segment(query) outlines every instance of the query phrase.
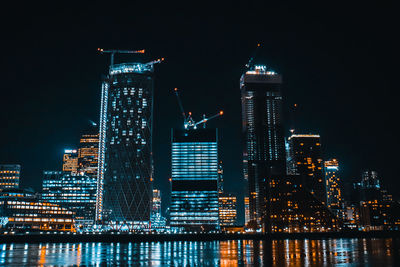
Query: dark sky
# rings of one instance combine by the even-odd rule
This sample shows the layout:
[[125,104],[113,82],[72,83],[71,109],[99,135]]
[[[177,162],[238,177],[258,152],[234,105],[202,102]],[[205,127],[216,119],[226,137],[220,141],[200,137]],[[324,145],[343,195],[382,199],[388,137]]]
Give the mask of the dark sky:
[[255,1],[249,4],[217,6],[200,2],[191,6],[159,6],[154,2],[144,5],[133,1],[127,2],[110,1],[106,3],[78,4],[54,1],[49,4],[18,4],[2,9],[2,75],[0,87],[0,163],[18,163],[22,165],[22,185],[40,190],[43,170],[60,170],[63,148],[76,147],[81,133],[88,126],[88,119],[98,121],[101,78],[106,73],[109,58],[96,52],[97,47],[127,49],[147,49],[146,57],[118,57],[118,60],[145,61],[165,56],[166,62],[156,67],[154,144],[155,170],[155,185],[165,191],[164,200],[168,200],[170,128],[183,125],[172,88],[179,87],[186,111],[192,111],[199,119],[202,113],[213,114],[222,108],[226,115],[209,123],[209,127],[218,127],[220,131],[220,156],[225,166],[225,188],[238,194],[242,200],[244,184],[241,167],[241,116],[239,79],[244,66],[259,41],[263,45],[256,61],[270,66],[284,76],[285,119],[290,120],[289,107],[295,103],[299,104],[296,126],[299,132],[321,134],[325,158],[336,157],[340,161],[343,180],[347,182],[359,177],[362,169],[368,168],[377,170],[391,193],[398,194],[394,188],[400,186],[397,170],[399,145],[397,140],[398,106],[397,91],[399,43],[395,9],[390,1],[384,4],[343,5],[301,4],[294,5],[263,1],[263,5]]

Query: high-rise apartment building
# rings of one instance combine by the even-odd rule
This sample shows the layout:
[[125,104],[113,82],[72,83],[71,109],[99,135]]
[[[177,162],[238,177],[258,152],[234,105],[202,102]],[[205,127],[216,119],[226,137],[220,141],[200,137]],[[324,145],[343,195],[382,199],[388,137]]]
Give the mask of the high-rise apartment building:
[[302,183],[306,190],[310,191],[322,204],[326,205],[326,188],[324,176],[322,168],[323,164],[321,148],[320,136],[312,134],[292,134],[288,139],[288,147],[289,151],[288,156],[288,162],[290,174],[296,174],[302,176]]
[[74,212],[76,223],[87,224],[93,223],[95,216],[96,193],[97,187],[97,178],[92,176],[69,173],[70,172],[50,171],[45,171],[44,173],[42,187],[42,200],[46,202],[56,204]]
[[78,150],[74,149],[66,149],[64,150],[63,161],[63,166],[62,170],[65,172],[71,172],[76,173],[78,169]]
[[20,178],[21,166],[17,164],[0,164],[0,190],[3,189],[8,189],[19,188],[19,182]]
[[343,199],[341,187],[341,183],[340,178],[338,173],[339,171],[339,165],[337,159],[333,159],[324,162],[324,169],[326,185],[327,197],[327,205],[334,213],[338,217],[343,217],[341,216],[343,209]]
[[186,129],[184,130],[173,130],[172,135],[172,165],[171,188],[170,223],[171,227],[179,227],[199,229],[215,229],[219,227],[218,182],[218,152],[217,131],[214,129]]
[[242,114],[243,130],[245,145],[243,153],[244,169],[244,174],[245,178],[248,182],[250,219],[259,224],[269,223],[269,210],[268,206],[269,192],[269,185],[270,181],[273,177],[281,179],[286,175],[286,160],[284,138],[284,132],[282,118],[282,100],[281,89],[282,79],[280,75],[264,66],[255,66],[242,75],[240,83],[242,106]]
[[138,63],[124,63],[110,66],[109,73],[102,86],[100,126],[98,185],[96,216],[97,220],[106,220],[112,223],[121,222],[128,225],[146,225],[150,220],[152,192],[153,167],[152,150],[153,98],[153,63],[142,64]]

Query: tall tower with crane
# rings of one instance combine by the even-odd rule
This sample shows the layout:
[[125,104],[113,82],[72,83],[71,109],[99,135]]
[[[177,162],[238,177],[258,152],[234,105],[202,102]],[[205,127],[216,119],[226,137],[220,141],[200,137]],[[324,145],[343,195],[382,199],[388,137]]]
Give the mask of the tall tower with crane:
[[145,50],[107,50],[98,48],[98,51],[103,54],[111,54],[111,60],[108,74],[102,85],[100,120],[98,183],[96,206],[96,222],[105,222],[117,229],[129,229],[147,227],[150,220],[153,172],[152,142],[154,87],[154,65],[163,62],[163,58],[144,63],[131,62],[114,64],[115,54],[143,54]]
[[203,119],[197,122],[193,119],[191,112],[186,113],[181,102],[177,87],[174,91],[178,99],[180,109],[183,119],[183,128],[172,130],[172,160],[171,168],[172,172],[170,181],[171,187],[170,222],[171,227],[182,227],[188,230],[205,231],[219,229],[218,179],[218,138],[217,129],[206,128],[206,122],[223,114],[222,110],[214,116],[207,117],[203,114]]

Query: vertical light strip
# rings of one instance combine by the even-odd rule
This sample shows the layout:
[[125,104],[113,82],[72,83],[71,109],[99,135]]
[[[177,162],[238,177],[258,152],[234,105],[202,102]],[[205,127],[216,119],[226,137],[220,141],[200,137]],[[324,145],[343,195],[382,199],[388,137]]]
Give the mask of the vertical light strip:
[[104,167],[105,159],[105,147],[106,129],[107,115],[108,93],[109,85],[107,82],[103,82],[102,87],[101,104],[100,117],[99,140],[99,150],[97,182],[96,206],[96,221],[102,220],[103,206],[103,193],[104,179],[104,175],[105,165]]

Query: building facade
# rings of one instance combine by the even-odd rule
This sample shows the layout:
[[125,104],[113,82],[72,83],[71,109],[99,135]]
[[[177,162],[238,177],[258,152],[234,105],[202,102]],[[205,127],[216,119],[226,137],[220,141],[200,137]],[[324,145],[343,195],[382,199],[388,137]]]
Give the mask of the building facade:
[[249,70],[242,75],[240,83],[242,107],[242,118],[243,132],[245,143],[243,154],[244,172],[244,176],[248,183],[249,206],[250,220],[253,220],[257,224],[269,223],[269,218],[268,199],[270,198],[269,187],[269,182],[273,177],[281,179],[286,175],[286,161],[282,115],[282,100],[281,89],[282,79],[280,75],[264,66],[255,66],[253,69]]
[[103,84],[102,88],[100,124],[99,165],[96,216],[97,220],[104,220],[114,223],[122,222],[126,224],[144,224],[150,222],[153,170],[152,147],[153,101],[153,64],[125,63],[110,66],[109,74]]
[[232,226],[236,225],[237,219],[237,199],[234,195],[226,193],[220,193],[219,196],[219,216],[220,226],[223,227]]
[[43,176],[42,193],[42,200],[46,202],[55,204],[74,212],[74,217],[78,225],[79,224],[89,224],[93,223],[95,216],[96,193],[97,187],[97,178],[95,177],[84,175],[72,174],[68,172],[52,171],[45,171]]
[[341,183],[339,175],[339,165],[337,159],[332,159],[324,162],[324,171],[326,184],[327,198],[327,206],[335,213],[337,217],[342,217],[343,211],[343,205],[344,205],[341,186]]
[[92,129],[81,136],[79,145],[78,154],[78,173],[88,175],[93,177],[97,177],[98,164],[99,142],[99,133],[97,127],[93,126]]
[[326,205],[326,185],[323,170],[323,164],[320,137],[321,136],[312,134],[293,134],[288,139],[288,146],[289,152],[288,163],[291,175],[300,175],[302,178],[302,183],[307,190],[319,200],[322,204]]
[[22,229],[30,231],[60,231],[75,232],[73,212],[56,204],[40,201],[37,194],[25,190],[15,189],[11,189],[0,192],[0,227],[7,229]]
[[21,166],[17,164],[0,164],[0,190],[10,189],[14,189],[19,188],[20,174],[21,170]]
[[189,129],[185,130],[172,130],[172,163],[170,219],[170,227],[183,227],[189,229],[215,229],[219,227],[218,183],[218,152],[217,131],[214,129]]
[[72,172],[76,173],[78,169],[78,150],[74,149],[66,149],[64,150],[63,161],[63,166],[62,170],[65,172]]

